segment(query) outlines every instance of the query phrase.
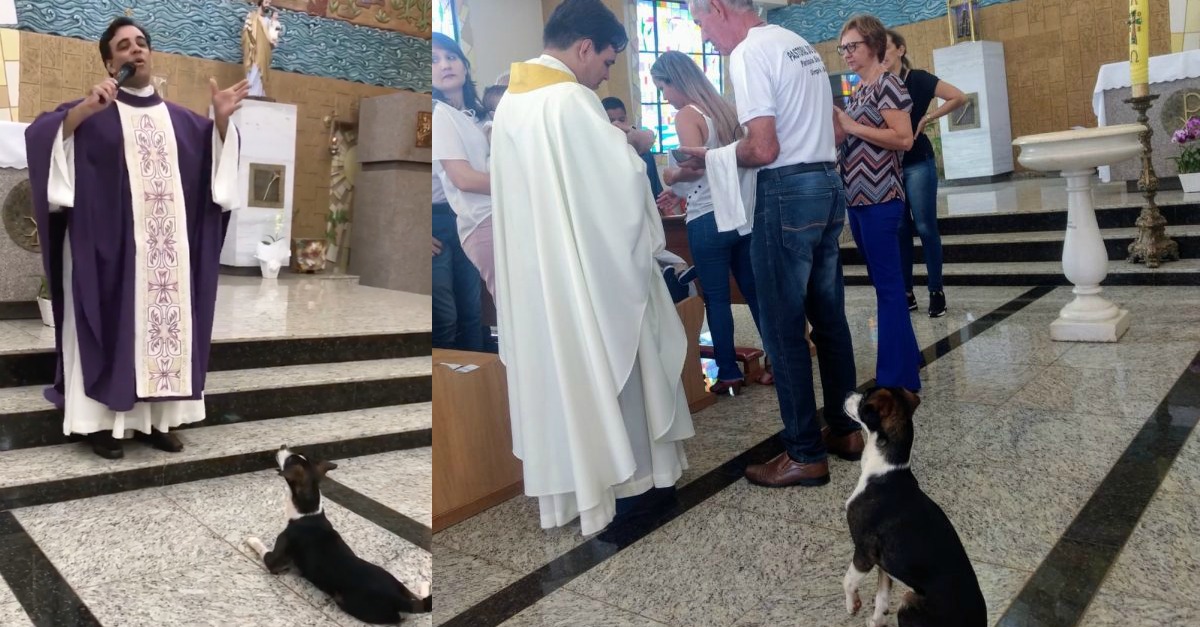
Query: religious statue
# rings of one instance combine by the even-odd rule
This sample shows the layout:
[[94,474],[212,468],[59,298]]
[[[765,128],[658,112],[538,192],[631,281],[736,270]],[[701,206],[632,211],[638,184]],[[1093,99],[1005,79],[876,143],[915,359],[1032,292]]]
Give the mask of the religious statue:
[[255,0],[256,9],[247,14],[242,33],[243,64],[250,86],[249,97],[265,97],[273,50],[277,44],[282,29],[278,17],[278,11],[271,8],[272,0]]

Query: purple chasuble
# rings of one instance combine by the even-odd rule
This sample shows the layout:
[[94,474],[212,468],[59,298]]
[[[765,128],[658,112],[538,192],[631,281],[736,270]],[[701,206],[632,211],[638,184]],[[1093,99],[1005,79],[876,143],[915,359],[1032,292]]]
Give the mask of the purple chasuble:
[[[116,103],[87,119],[74,131],[75,205],[51,214],[48,199],[48,185],[54,140],[68,112],[79,100],[60,105],[55,111],[41,114],[26,130],[28,164],[44,266],[51,293],[54,314],[57,363],[55,383],[45,391],[45,397],[61,409],[64,405],[64,386],[62,332],[63,317],[63,238],[69,231],[73,276],[74,313],[86,395],[115,411],[130,411],[136,402],[200,399],[206,378],[218,280],[220,254],[230,217],[212,200],[212,135],[215,122],[176,104],[166,102],[177,143],[178,175],[182,186],[190,252],[191,302],[192,338],[192,396],[146,399],[136,396],[135,350],[143,340],[135,337],[135,254],[133,212],[122,125]],[[156,94],[143,98],[118,90],[118,101],[134,107],[150,107],[165,102]]]

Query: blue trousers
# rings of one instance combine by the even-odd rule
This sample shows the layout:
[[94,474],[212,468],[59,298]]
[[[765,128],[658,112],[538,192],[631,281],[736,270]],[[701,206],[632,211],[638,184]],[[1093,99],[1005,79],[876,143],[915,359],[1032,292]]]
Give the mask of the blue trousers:
[[824,399],[824,421],[838,436],[859,430],[857,424],[843,414],[843,402],[856,386],[854,354],[845,310],[844,287],[838,240],[845,221],[846,202],[843,184],[834,164],[830,163],[809,171],[796,171],[787,167],[759,171],[751,254],[759,304],[760,327],[766,350],[771,359],[783,426],[781,439],[791,459],[805,464],[820,461],[827,457],[816,415],[811,354],[805,338],[806,319],[812,321],[811,337],[817,348]]
[[751,235],[739,235],[736,231],[718,232],[714,214],[710,212],[687,223],[688,241],[698,279],[701,283],[709,330],[712,336],[714,355],[718,368],[718,379],[722,381],[736,381],[744,378],[736,359],[734,339],[734,324],[731,305],[731,292],[729,281],[731,270],[739,289],[747,301],[755,324],[759,326],[759,311],[751,258]]
[[442,243],[442,252],[432,258],[432,286],[433,324],[432,343],[433,347],[483,352],[483,334],[481,318],[481,278],[478,271],[467,257],[461,247],[456,228],[456,216],[440,213],[435,209],[432,219],[432,235]]
[[943,251],[937,220],[937,196],[938,178],[935,159],[931,158],[922,162],[904,167],[904,175],[907,209],[900,231],[900,251],[906,291],[912,294],[913,284],[914,228],[922,243],[924,259],[928,275],[928,288],[930,292],[943,291]]
[[878,385],[886,387],[902,387],[914,392],[919,391],[921,386],[919,376],[920,354],[907,305],[901,266],[898,234],[906,209],[904,201],[898,199],[879,204],[849,207],[850,225],[855,242],[866,261],[877,299],[878,344],[876,378]]

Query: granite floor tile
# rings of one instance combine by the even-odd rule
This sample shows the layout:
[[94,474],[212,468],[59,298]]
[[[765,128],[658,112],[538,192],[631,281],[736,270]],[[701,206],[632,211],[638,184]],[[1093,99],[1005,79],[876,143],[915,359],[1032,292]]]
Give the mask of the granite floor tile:
[[1138,343],[1173,343],[1200,342],[1200,324],[1178,324],[1149,322],[1135,319],[1126,334],[1121,338],[1123,342]]
[[110,584],[171,569],[221,559],[237,554],[233,548],[195,518],[165,497],[148,490],[144,490],[14,510],[15,516],[67,581],[76,588]]
[[[0,578],[0,605],[5,605],[18,602],[18,601],[8,584],[4,579]],[[4,559],[4,556],[0,555],[0,559]],[[0,626],[5,623],[0,622]]]
[[433,547],[433,558],[435,577],[433,584],[434,602],[433,623],[438,626],[521,578],[522,574],[475,556],[435,543]]
[[1187,493],[1200,496],[1200,429],[1194,429],[1172,464],[1161,486],[1162,491]]
[[531,572],[583,543],[587,539],[581,534],[578,520],[559,528],[541,529],[538,503],[535,498],[520,495],[444,530],[434,536],[435,542],[468,554],[485,558],[489,561],[523,573]]
[[7,627],[34,627],[34,624],[20,604],[15,602],[0,605],[0,625]]
[[583,596],[564,589],[560,589],[502,624],[505,627],[577,627],[583,625],[590,627],[668,627],[664,624],[625,610]]
[[1019,390],[1011,400],[1011,405],[1084,414],[1108,415],[1117,414],[1133,418],[1148,418],[1172,386],[1182,369],[1170,374],[1147,371],[1104,368],[1080,368],[1067,366],[1051,365],[1041,372],[1038,377]]
[[1080,623],[1079,627],[1191,627],[1197,624],[1197,616],[1200,612],[1194,603],[1193,598],[1186,595],[1180,595],[1170,602],[1136,597],[1122,593],[1108,590],[1106,585],[1092,602]]
[[7,451],[0,457],[0,487],[29,484],[120,471],[158,467],[168,463],[178,463],[251,453],[267,453],[286,443],[293,447],[429,428],[431,421],[431,403],[416,403],[400,406],[384,407],[232,424],[179,431],[179,436],[185,447],[181,453],[165,453],[140,444],[126,447],[125,458],[118,461],[100,459],[81,443]]
[[570,590],[663,623],[691,626],[728,625],[778,589],[801,589],[811,578],[828,575],[814,567],[833,543],[833,532],[705,503],[670,523],[566,585]]
[[[867,622],[874,608],[874,597],[877,586],[877,572],[872,572],[863,582],[859,590],[863,605],[857,616],[850,616],[846,610],[841,578],[852,556],[854,546],[847,540],[836,544],[823,566],[826,575],[809,581],[803,589],[790,592],[779,591],[736,621],[732,627],[774,627],[778,625],[818,625],[832,627],[860,627]],[[989,625],[994,625],[1020,590],[1030,573],[976,561],[973,566],[987,605]],[[889,604],[888,625],[896,625],[896,614],[909,588],[896,582],[893,586]]]
[[1105,587],[1113,593],[1126,593],[1139,597],[1175,603],[1179,602],[1181,593],[1200,590],[1200,507],[1194,495],[1160,491],[1151,502],[1107,577]]
[[684,442],[684,448],[687,456],[688,466],[676,486],[681,487],[700,477],[727,462],[771,436],[749,431],[740,433],[714,429],[703,431],[698,428],[696,436]]
[[290,590],[274,577],[240,556],[232,556],[206,561],[184,568],[174,568],[161,572],[127,576],[121,580],[98,586],[76,587],[76,591],[101,624],[128,627],[159,627],[163,625],[206,625],[210,626],[251,625],[258,627],[337,627],[337,623]]
[[1037,326],[1017,324],[1006,324],[1002,322],[964,344],[955,351],[959,358],[970,361],[1003,364],[1048,365],[1057,360],[1070,349],[1072,345],[1051,341],[1048,332]]
[[947,514],[972,559],[1026,571],[1035,570],[1075,517],[1096,486],[1071,477],[1042,475],[1033,480],[1027,471],[1007,467],[963,465],[943,468],[940,472],[925,472],[919,476],[924,490]]
[[[270,547],[287,524],[286,504],[289,494],[287,483],[276,471],[262,471],[232,476],[167,486],[158,492],[193,516],[229,544],[248,556],[257,558],[254,551],[242,544],[247,537],[257,537]],[[333,527],[342,532],[371,523],[325,498],[322,505]]]
[[989,405],[1003,405],[1026,385],[1037,378],[1046,366],[1005,361],[1002,357],[986,360],[973,359],[971,354],[958,352],[974,344],[978,337],[960,349],[941,358],[925,367],[921,372],[922,386],[922,397],[939,398]]
[[[1148,295],[1146,290],[1160,289],[1164,288],[1151,288],[1147,286],[1102,286],[1103,290],[1101,295],[1118,306],[1127,309]],[[1059,286],[1025,308],[1031,311],[1052,311],[1056,313],[1063,307],[1074,300],[1073,287],[1069,286]],[[1177,288],[1166,288],[1173,290]]]
[[958,460],[969,464],[1016,468],[1039,475],[1068,476],[1079,479],[1086,485],[1097,485],[1106,475],[1144,424],[1144,418],[1071,413],[1032,408],[1006,406],[996,408],[995,414],[980,422],[962,437],[959,444],[963,453]]
[[426,526],[432,526],[432,456],[430,447],[421,448],[341,460],[337,461],[339,467],[331,472],[329,476],[346,486]]
[[1076,344],[1059,359],[1055,365],[1072,367],[1098,369],[1105,368],[1149,371],[1159,376],[1173,380],[1179,376],[1200,350],[1200,342],[1166,342],[1144,343],[1123,342],[1114,344]]

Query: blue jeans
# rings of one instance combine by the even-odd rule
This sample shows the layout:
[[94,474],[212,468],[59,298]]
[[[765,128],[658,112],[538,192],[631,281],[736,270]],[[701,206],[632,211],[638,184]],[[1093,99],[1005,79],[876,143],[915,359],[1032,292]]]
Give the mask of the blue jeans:
[[796,462],[811,463],[827,458],[816,415],[811,354],[805,338],[806,318],[812,321],[811,337],[817,348],[824,399],[824,420],[834,434],[841,435],[859,430],[856,424],[842,412],[844,400],[855,388],[856,378],[853,348],[845,312],[844,287],[838,240],[844,225],[846,206],[845,191],[834,163],[815,171],[786,174],[787,168],[759,171],[751,255],[759,302],[760,326],[766,352],[770,355],[784,429],[780,436],[787,452]]
[[479,273],[466,256],[461,247],[456,228],[456,216],[435,213],[432,218],[432,235],[442,243],[442,252],[432,258],[432,286],[433,324],[432,343],[433,347],[481,352],[483,348],[483,335],[481,317],[481,279]]
[[751,257],[751,235],[741,236],[736,231],[718,232],[714,214],[710,212],[687,223],[688,242],[705,303],[709,330],[712,336],[715,360],[718,367],[718,379],[722,381],[743,380],[743,375],[737,363],[734,342],[734,324],[731,306],[731,292],[729,280],[731,270],[740,291],[746,299],[756,326],[759,326],[759,313]]
[[921,239],[928,276],[928,289],[932,292],[943,291],[943,252],[937,220],[937,195],[938,177],[935,159],[931,158],[922,162],[905,167],[903,173],[908,208],[900,229],[900,261],[903,272],[906,292],[913,293],[913,226]]
[[878,386],[891,387],[900,386],[914,392],[919,391],[921,386],[919,377],[920,355],[907,306],[900,262],[898,234],[905,212],[905,201],[897,199],[880,204],[850,207],[849,212],[850,226],[856,243],[867,264],[877,299],[878,343],[876,378]]

